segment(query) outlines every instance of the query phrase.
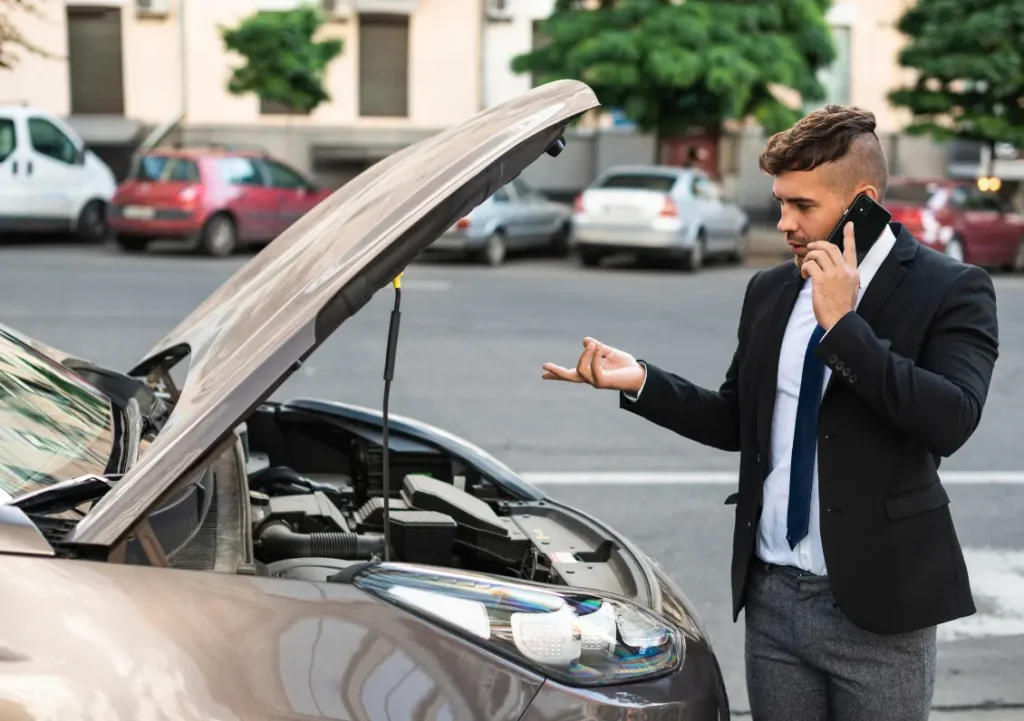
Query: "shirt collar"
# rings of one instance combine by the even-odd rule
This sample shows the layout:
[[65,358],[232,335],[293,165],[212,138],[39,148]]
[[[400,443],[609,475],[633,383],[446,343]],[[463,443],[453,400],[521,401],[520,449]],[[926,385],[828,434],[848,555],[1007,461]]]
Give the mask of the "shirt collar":
[[896,238],[888,224],[858,266],[862,288],[866,288],[896,243]]

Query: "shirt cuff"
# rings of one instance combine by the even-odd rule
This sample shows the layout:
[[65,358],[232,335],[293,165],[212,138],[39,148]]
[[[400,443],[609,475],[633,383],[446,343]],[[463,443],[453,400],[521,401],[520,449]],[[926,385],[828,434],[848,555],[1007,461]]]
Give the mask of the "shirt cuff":
[[644,370],[644,380],[639,390],[634,394],[624,391],[623,390],[623,395],[629,402],[636,402],[642,393],[647,379],[647,365],[642,361],[638,361],[638,363]]

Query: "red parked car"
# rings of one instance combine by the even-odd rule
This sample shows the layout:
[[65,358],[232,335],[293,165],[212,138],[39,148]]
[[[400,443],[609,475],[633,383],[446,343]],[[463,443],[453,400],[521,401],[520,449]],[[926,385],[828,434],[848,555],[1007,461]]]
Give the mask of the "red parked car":
[[318,188],[295,168],[262,152],[242,151],[226,147],[183,149],[159,149],[142,156],[133,169],[131,176],[119,185],[108,212],[110,226],[119,247],[128,252],[142,252],[153,240],[178,239],[209,255],[221,257],[231,255],[239,246],[268,243],[329,195],[331,191]]
[[998,194],[983,192],[972,183],[950,180],[931,181],[919,180],[892,180],[887,190],[885,204],[895,221],[901,222],[923,244],[961,260],[979,266],[1024,271],[1024,218],[1014,213]]

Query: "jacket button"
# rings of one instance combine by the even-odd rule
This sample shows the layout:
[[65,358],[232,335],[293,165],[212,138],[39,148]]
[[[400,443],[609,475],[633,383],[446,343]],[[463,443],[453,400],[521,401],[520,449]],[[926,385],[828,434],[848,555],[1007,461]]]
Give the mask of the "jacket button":
[[838,359],[837,355],[833,354],[829,356],[829,363],[831,364],[835,364],[838,360]]
[[844,368],[844,363],[842,362],[838,362],[835,367],[836,367],[837,370],[840,370]]
[[850,369],[848,368],[844,368],[842,374],[845,376],[849,376],[851,373]]
[[854,374],[849,376],[849,381],[851,384],[856,382],[858,377]]

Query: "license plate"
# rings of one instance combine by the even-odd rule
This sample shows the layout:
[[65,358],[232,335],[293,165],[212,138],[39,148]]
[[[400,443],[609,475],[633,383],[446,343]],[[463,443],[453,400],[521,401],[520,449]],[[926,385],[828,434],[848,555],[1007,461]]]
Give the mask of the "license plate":
[[155,215],[155,209],[151,207],[141,206],[129,205],[124,207],[122,213],[124,217],[131,219],[139,219],[137,220],[152,219]]

